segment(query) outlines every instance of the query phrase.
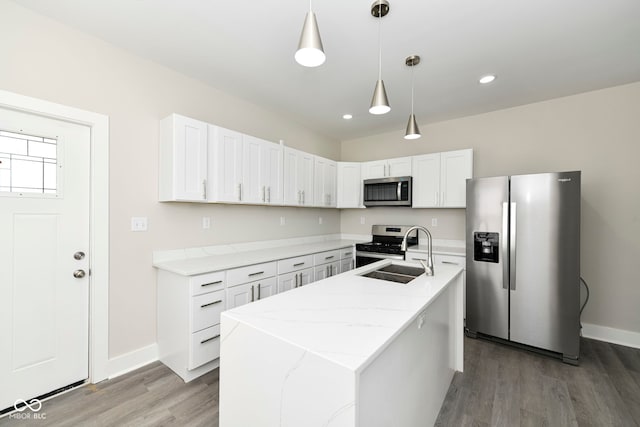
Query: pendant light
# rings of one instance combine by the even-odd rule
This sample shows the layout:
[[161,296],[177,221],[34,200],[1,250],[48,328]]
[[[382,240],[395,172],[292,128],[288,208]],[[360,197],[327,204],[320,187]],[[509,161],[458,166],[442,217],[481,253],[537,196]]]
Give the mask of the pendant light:
[[406,58],[405,64],[410,67],[412,67],[411,88],[411,114],[407,126],[404,138],[407,139],[416,139],[421,137],[421,135],[415,118],[414,111],[414,71],[413,67],[419,64],[421,58],[417,55],[413,55]]
[[325,61],[326,57],[324,52],[316,18],[311,6],[311,0],[309,2],[309,11],[306,16],[303,27],[298,47],[298,49],[295,54],[295,58],[296,62],[305,67],[316,67],[322,65]]
[[387,0],[378,0],[371,5],[371,14],[378,19],[379,51],[379,73],[369,111],[370,113],[375,115],[384,114],[390,111],[390,108],[384,84],[381,75],[381,68],[382,61],[381,57],[382,51],[381,42],[382,44],[381,35],[381,23],[380,21],[382,17],[386,16],[389,11],[389,4]]

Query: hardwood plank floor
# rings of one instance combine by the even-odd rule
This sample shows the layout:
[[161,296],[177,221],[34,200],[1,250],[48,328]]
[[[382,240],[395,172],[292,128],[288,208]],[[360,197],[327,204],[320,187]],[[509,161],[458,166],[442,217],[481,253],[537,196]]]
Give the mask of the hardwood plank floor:
[[[581,364],[577,367],[566,365],[558,360],[491,342],[465,338],[465,372],[455,375],[436,423],[437,426],[640,426],[640,350],[587,339],[581,340]],[[186,384],[161,363],[156,362],[123,376],[94,385],[87,385],[44,402],[40,414],[46,414],[46,420],[0,418],[0,427],[21,426],[86,426],[90,427],[151,426],[218,426],[218,369]]]

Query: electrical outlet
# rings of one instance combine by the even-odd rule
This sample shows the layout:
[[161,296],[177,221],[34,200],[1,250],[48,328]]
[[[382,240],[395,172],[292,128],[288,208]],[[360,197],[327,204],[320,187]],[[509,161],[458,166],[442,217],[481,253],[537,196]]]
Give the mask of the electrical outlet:
[[421,329],[425,322],[425,316],[424,314],[420,314],[418,318],[418,324],[417,322],[418,329]]
[[286,224],[286,221],[284,216],[281,216],[280,219],[280,225],[283,226]]
[[131,231],[138,232],[140,232],[147,231],[148,227],[147,217],[132,217],[131,220]]
[[360,218],[360,224],[364,225],[366,223],[365,218],[366,217],[362,216]]
[[211,218],[209,217],[202,217],[202,228],[205,229],[210,229],[211,225]]
[[323,217],[319,217],[318,220],[319,225],[322,225],[323,223]]
[[432,218],[431,222],[431,226],[433,227],[437,227],[438,225],[438,219],[436,218]]

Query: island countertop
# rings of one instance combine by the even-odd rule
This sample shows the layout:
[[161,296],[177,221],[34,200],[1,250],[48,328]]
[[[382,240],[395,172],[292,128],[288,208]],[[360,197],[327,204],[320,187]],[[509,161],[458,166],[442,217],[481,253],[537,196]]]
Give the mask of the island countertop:
[[[362,276],[360,275],[392,263],[392,260],[383,260],[339,275],[224,312],[222,316],[251,327],[355,372],[361,371],[409,324],[416,319],[447,287],[463,271],[459,266],[438,266],[434,276],[420,276],[405,285]],[[232,328],[222,335],[222,343],[234,332]],[[395,260],[394,264],[415,265]]]

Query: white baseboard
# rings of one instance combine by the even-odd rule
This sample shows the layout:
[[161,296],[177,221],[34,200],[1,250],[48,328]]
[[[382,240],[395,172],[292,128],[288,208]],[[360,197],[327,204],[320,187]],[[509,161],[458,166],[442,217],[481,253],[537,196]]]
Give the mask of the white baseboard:
[[584,337],[626,346],[636,348],[640,348],[640,333],[636,332],[602,326],[586,323],[582,323],[582,336]]
[[109,360],[109,379],[122,375],[158,360],[158,348],[156,343],[113,358]]

